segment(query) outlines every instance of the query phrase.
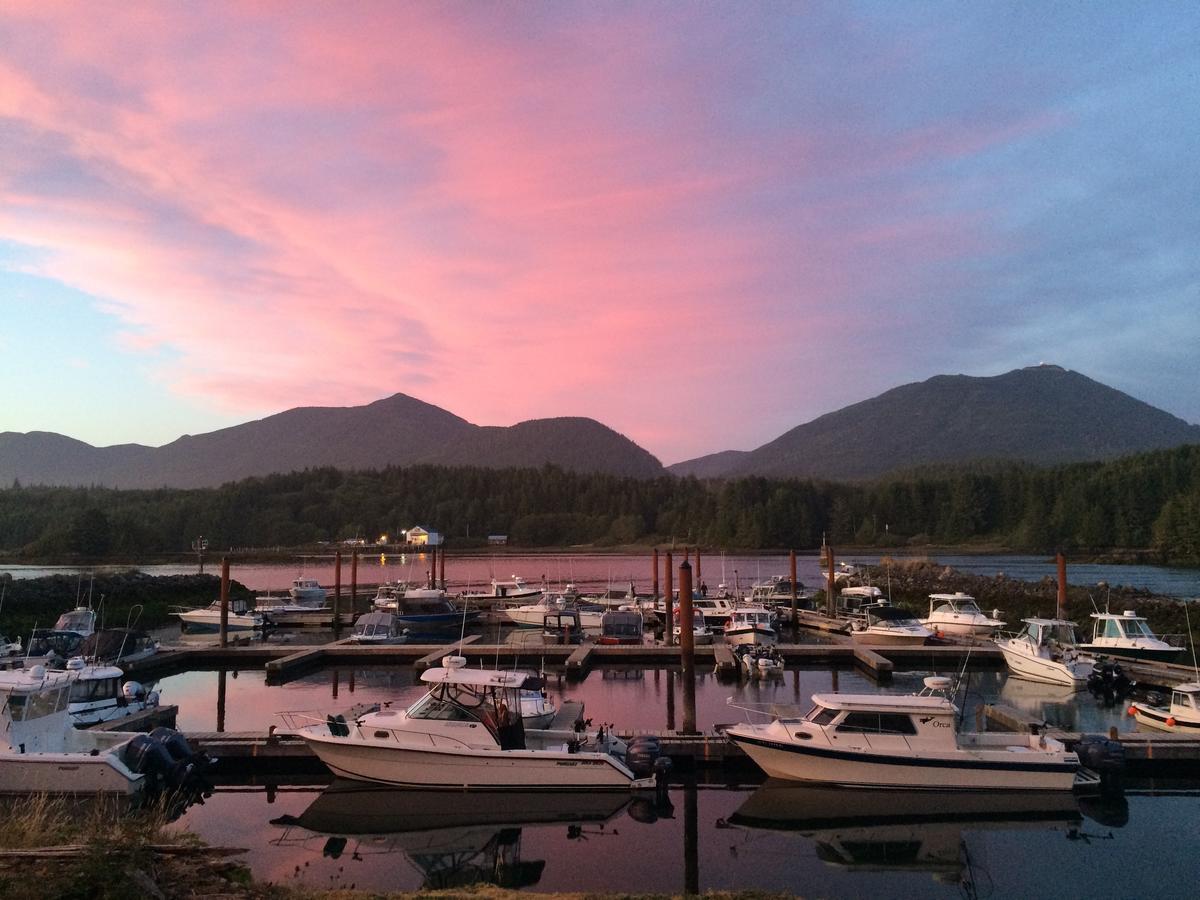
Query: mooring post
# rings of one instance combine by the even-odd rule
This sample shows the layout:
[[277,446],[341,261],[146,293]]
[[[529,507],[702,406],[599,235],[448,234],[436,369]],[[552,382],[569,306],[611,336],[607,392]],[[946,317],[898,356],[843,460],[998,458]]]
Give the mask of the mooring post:
[[357,549],[352,552],[351,567],[351,599],[350,616],[353,621],[358,614],[357,599],[357,581],[359,553]]
[[340,628],[341,586],[341,576],[342,554],[340,549],[335,552],[335,577],[333,611],[333,628],[336,633]]
[[1064,554],[1059,550],[1056,555],[1058,586],[1056,600],[1056,618],[1060,619],[1063,618],[1066,602],[1067,585],[1066,576],[1066,563]]
[[221,647],[227,646],[228,636],[229,592],[229,562],[227,557],[222,557],[220,592],[220,608],[219,643]]
[[652,565],[653,569],[652,578],[652,596],[651,600],[652,606],[656,606],[659,598],[659,564],[658,547],[653,548]]
[[692,568],[686,560],[679,566],[680,623],[681,627],[680,640],[682,668],[684,709],[683,714],[683,732],[687,734],[696,734],[694,631],[691,625],[693,618]]
[[439,555],[440,587],[442,591],[446,591],[446,575],[445,568],[446,554],[445,547],[443,546]]
[[833,547],[828,547],[827,552],[827,614],[832,618],[835,614],[834,586],[835,584],[835,564]]
[[798,602],[797,579],[797,562],[795,549],[790,552],[791,612],[793,631],[795,632],[798,628]]
[[226,704],[227,682],[227,669],[221,668],[218,673],[217,693],[216,702],[216,732],[225,732]]
[[665,599],[664,603],[665,613],[665,622],[664,643],[667,647],[674,645],[673,625],[674,621],[673,614],[674,597],[673,592],[673,582],[672,551],[665,551]]
[[698,590],[703,590],[703,581],[701,571],[701,555],[698,545],[695,549],[695,567],[694,580]]

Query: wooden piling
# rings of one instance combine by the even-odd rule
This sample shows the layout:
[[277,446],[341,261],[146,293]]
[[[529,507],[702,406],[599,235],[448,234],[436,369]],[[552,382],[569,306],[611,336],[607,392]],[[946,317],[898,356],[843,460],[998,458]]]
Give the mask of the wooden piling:
[[219,643],[221,647],[227,646],[228,638],[229,592],[229,564],[227,556],[222,558],[220,590],[220,608]]
[[341,576],[342,554],[340,549],[335,552],[335,578],[333,608],[333,628],[335,633],[340,629],[341,585]]
[[1056,618],[1062,618],[1066,605],[1066,592],[1067,588],[1066,573],[1066,563],[1065,558],[1062,552],[1058,551],[1056,555],[1058,586],[1056,598]]
[[833,617],[836,613],[836,606],[834,597],[835,579],[835,564],[833,547],[827,548],[827,598],[826,611],[828,616]]
[[652,565],[653,570],[652,577],[652,595],[651,600],[652,606],[656,605],[659,597],[659,566],[658,547],[653,548]]
[[698,590],[700,589],[703,584],[701,569],[701,555],[698,545],[695,549],[695,567],[694,580]]
[[791,611],[791,619],[794,631],[797,628],[798,618],[797,566],[796,553],[794,549],[790,551],[790,571],[791,593],[790,599]]
[[357,590],[358,583],[357,579],[359,554],[357,549],[352,552],[351,567],[351,596],[350,617],[352,621],[356,618],[358,613],[357,598],[358,597]]
[[439,555],[440,588],[444,591],[446,590],[446,575],[445,568],[446,554],[444,546],[443,546]]
[[692,625],[693,617],[693,600],[692,569],[686,558],[679,568],[680,622],[680,639],[684,705],[682,730],[686,733],[696,733],[695,673],[694,632]]
[[665,610],[664,619],[665,623],[664,642],[667,646],[674,646],[673,623],[673,606],[674,602],[673,589],[673,582],[672,551],[665,551],[665,599],[664,604]]

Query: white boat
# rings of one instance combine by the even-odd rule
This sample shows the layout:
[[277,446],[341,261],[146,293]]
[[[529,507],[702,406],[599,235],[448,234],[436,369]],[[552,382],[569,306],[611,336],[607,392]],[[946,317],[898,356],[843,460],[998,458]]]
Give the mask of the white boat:
[[160,650],[159,642],[149,633],[129,628],[112,628],[98,630],[83,641],[79,649],[79,655],[86,659],[115,665],[134,662],[149,658]]
[[926,690],[914,696],[836,693],[813,695],[813,709],[803,718],[775,717],[771,723],[735,725],[725,731],[770,777],[859,787],[934,790],[1072,790],[1079,767],[1078,756],[1052,737],[1011,733],[960,733],[956,726],[957,708],[945,694],[951,684],[948,678],[932,676],[925,680]]
[[773,646],[746,643],[738,646],[733,650],[746,674],[753,678],[777,676],[781,677],[784,672],[784,661],[778,650]]
[[97,619],[95,611],[87,607],[78,607],[61,615],[51,630],[57,632],[70,632],[78,635],[82,638],[86,638],[95,632]]
[[[714,636],[707,624],[703,614],[700,610],[693,608],[693,642],[695,646],[713,644]],[[675,608],[674,613],[673,635],[676,645],[679,644],[682,633],[679,609]]]
[[0,634],[0,658],[7,658],[22,655],[24,650],[20,637],[14,641],[10,641],[6,635]]
[[[221,623],[221,605],[219,600],[213,602],[210,606],[192,609],[179,609],[170,614],[179,617],[182,624],[194,630],[218,630]],[[227,630],[253,630],[262,628],[264,624],[264,615],[256,611],[248,611],[242,601],[230,601],[227,622]]]
[[1175,647],[1159,639],[1150,629],[1145,618],[1136,614],[1134,610],[1125,610],[1122,616],[1112,613],[1093,613],[1090,617],[1094,620],[1092,640],[1080,646],[1082,651],[1095,655],[1117,656],[1122,658],[1172,663],[1178,662],[1186,649],[1182,647]]
[[972,596],[962,592],[929,594],[930,606],[928,617],[920,622],[935,633],[974,638],[990,638],[1006,623],[994,615],[990,617],[983,613]]
[[[752,584],[748,599],[751,604],[762,605],[769,608],[786,606],[790,608],[792,585],[791,579],[786,576],[774,576]],[[798,603],[803,606],[808,604],[817,592],[811,589],[806,588],[804,584],[797,580],[796,587],[796,592]]]
[[1128,712],[1133,715],[1138,723],[1161,731],[1188,733],[1200,733],[1200,682],[1190,682],[1175,686],[1172,690],[1169,706],[1154,705],[1147,702],[1137,701],[1131,703]]
[[500,580],[492,579],[488,592],[467,592],[463,593],[463,599],[478,604],[482,602],[499,601],[515,603],[531,603],[540,599],[544,593],[542,589],[529,587],[524,580],[514,574],[510,580]]
[[860,610],[861,617],[853,620],[851,636],[856,643],[872,645],[895,646],[922,646],[934,634],[918,621],[913,614],[883,602],[864,606]]
[[596,639],[597,644],[606,645],[639,645],[643,643],[644,633],[644,618],[642,613],[635,608],[609,608],[601,616],[601,632]]
[[[467,669],[464,657],[446,656],[442,665],[421,674],[430,691],[405,711],[388,709],[364,714],[351,722],[324,721],[301,725],[295,731],[336,776],[391,785],[452,789],[556,790],[561,789],[620,790],[652,786],[652,779],[638,780],[624,762],[625,744],[603,728],[581,746],[575,732],[525,730],[521,716],[509,712],[520,709],[521,691],[538,689],[539,680],[525,672]],[[287,715],[290,724],[298,721],[296,715]]]
[[299,577],[293,581],[288,593],[291,600],[294,605],[307,608],[320,608],[324,606],[328,597],[328,591],[320,585],[318,579]]
[[522,627],[544,628],[546,616],[555,614],[571,609],[577,609],[579,614],[579,624],[584,630],[595,631],[602,631],[604,611],[600,609],[591,610],[570,606],[560,598],[543,596],[537,603],[514,607],[507,607],[504,611],[506,616],[515,624]]
[[397,616],[390,612],[376,611],[362,614],[355,622],[353,632],[349,639],[351,643],[362,644],[382,644],[401,643],[405,638],[405,630],[399,623]]
[[75,729],[68,711],[69,695],[77,673],[66,671],[50,671],[39,665],[28,669],[0,672],[0,794],[51,793],[137,795],[146,788],[146,776],[134,771],[126,764],[123,753],[133,734]]
[[1063,684],[1080,691],[1087,686],[1087,680],[1093,669],[1093,659],[1080,653],[1075,640],[1073,623],[1059,619],[1030,618],[1023,620],[1025,627],[1017,636],[995,641],[1003,654],[1009,670],[1019,677],[1052,684]]
[[775,645],[778,637],[774,622],[774,615],[763,606],[740,606],[733,610],[723,630],[724,639],[727,644],[734,647],[745,644],[756,645]]
[[72,722],[77,726],[83,727],[124,718],[159,706],[159,694],[137,682],[124,680],[124,671],[116,666],[87,664],[84,659],[77,657],[67,661],[67,671],[76,674],[70,685],[68,711]]
[[520,710],[523,724],[526,729],[544,730],[549,727],[558,711],[557,707],[549,698],[544,688],[537,689],[522,689],[520,693]]

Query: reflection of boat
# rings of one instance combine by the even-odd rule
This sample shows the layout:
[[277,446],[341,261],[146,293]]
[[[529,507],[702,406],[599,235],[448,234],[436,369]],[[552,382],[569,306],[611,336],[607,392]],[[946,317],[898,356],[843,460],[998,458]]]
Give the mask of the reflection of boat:
[[[522,690],[538,690],[541,681],[525,672],[467,669],[464,657],[446,656],[442,666],[429,669],[420,676],[429,692],[405,710],[386,709],[362,714],[350,722],[330,717],[327,721],[302,724],[294,730],[336,776],[399,786],[526,790],[551,789],[627,790],[653,784],[651,779],[643,783],[625,766],[625,744],[603,728],[595,735],[525,729],[520,712]],[[305,718],[292,714],[290,725]]]
[[1135,716],[1137,722],[1155,729],[1165,731],[1193,733],[1200,732],[1200,683],[1193,682],[1177,685],[1172,690],[1169,706],[1155,705],[1140,701],[1131,703],[1129,709],[1130,714]]
[[984,638],[993,636],[1005,623],[997,617],[989,617],[980,610],[974,598],[962,592],[929,594],[930,608],[928,617],[920,621],[928,628],[938,633],[966,637],[977,637]]
[[629,795],[589,792],[460,793],[365,786],[357,782],[335,780],[298,817],[284,816],[271,822],[289,828],[276,843],[303,842],[290,831],[296,828],[331,836],[323,852],[338,856],[344,848],[336,839],[357,838],[351,859],[372,852],[402,851],[422,874],[427,888],[443,888],[480,882],[513,888],[537,883],[546,863],[541,860],[525,862],[520,859],[521,826],[602,823],[616,817],[630,801]]
[[1093,668],[1092,658],[1080,654],[1075,639],[1073,623],[1059,619],[1024,618],[1025,627],[1017,636],[996,641],[1004,656],[1007,666],[1013,674],[1032,680],[1070,686],[1077,690],[1083,689]]
[[1096,655],[1101,654],[1129,659],[1146,660],[1171,663],[1177,662],[1185,651],[1184,647],[1175,647],[1157,638],[1150,629],[1145,618],[1137,615],[1134,610],[1125,610],[1123,615],[1108,613],[1093,613],[1094,626],[1092,640],[1079,648],[1084,651]]
[[1072,790],[1080,759],[1059,741],[1048,737],[1013,733],[959,733],[956,726],[958,709],[945,694],[951,679],[934,676],[925,679],[926,690],[916,695],[830,693],[812,695],[813,709],[803,718],[777,716],[767,725],[746,724],[729,727],[725,732],[769,777],[877,788],[905,788],[931,790]]
[[950,793],[900,790],[858,791],[769,780],[749,797],[727,821],[733,826],[796,833],[815,842],[817,857],[831,865],[874,870],[914,870],[964,878],[972,862],[965,850],[964,831],[1031,829],[1050,832],[1060,829],[1067,838],[1083,820],[1074,797],[1070,793],[1014,792],[999,794],[963,792]]

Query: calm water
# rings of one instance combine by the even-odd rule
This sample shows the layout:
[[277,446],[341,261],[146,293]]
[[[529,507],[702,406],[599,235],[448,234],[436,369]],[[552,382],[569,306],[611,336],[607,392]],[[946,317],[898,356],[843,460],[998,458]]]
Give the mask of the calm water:
[[[653,568],[650,556],[556,553],[539,555],[497,555],[453,556],[447,560],[446,576],[452,590],[486,586],[492,578],[505,579],[517,574],[535,585],[544,579],[555,587],[571,582],[586,590],[611,586],[625,588],[632,579],[640,590],[649,591]],[[1143,588],[1159,594],[1184,598],[1200,598],[1200,569],[1162,567],[1070,564],[1068,582],[1080,586],[1110,585]],[[788,574],[790,561],[786,555],[713,555],[701,556],[701,576],[711,588],[721,583],[744,588],[765,577]],[[255,591],[283,591],[299,575],[318,578],[322,584],[333,585],[335,575],[332,557],[310,557],[296,565],[233,565],[231,576]],[[929,558],[962,571],[990,577],[1002,573],[1009,577],[1032,581],[1057,576],[1054,560],[1046,557],[935,555]],[[422,554],[362,555],[358,575],[361,584],[400,580],[424,582],[430,558]],[[93,570],[65,567],[0,566],[0,573],[7,572],[18,578]],[[812,586],[820,586],[822,577],[816,556],[801,556],[797,560],[798,578]],[[139,567],[150,574],[182,574],[196,571],[195,565]],[[845,556],[847,562],[875,564],[879,556]],[[342,584],[348,590],[350,579],[349,557],[343,561]],[[214,557],[209,560],[205,571],[219,573],[219,561]],[[675,552],[674,563],[682,562],[682,552]]]

